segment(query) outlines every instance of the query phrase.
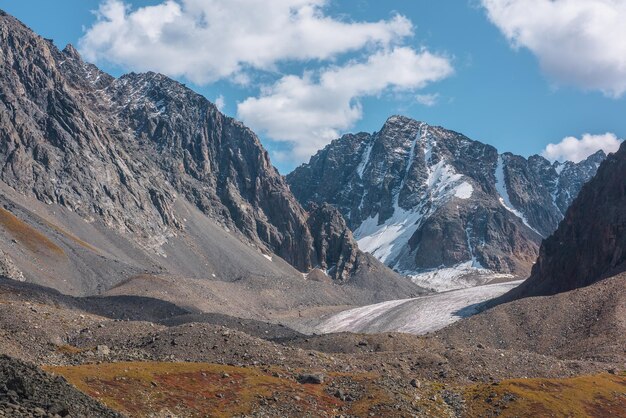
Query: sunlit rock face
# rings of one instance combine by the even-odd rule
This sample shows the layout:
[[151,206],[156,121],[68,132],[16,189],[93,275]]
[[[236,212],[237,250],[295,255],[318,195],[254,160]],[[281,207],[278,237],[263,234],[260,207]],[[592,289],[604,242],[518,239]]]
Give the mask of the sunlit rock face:
[[540,240],[555,230],[565,211],[584,183],[592,177],[605,156],[602,151],[579,163],[552,163],[540,156],[525,158],[508,153],[500,154],[494,147],[470,139],[459,133],[400,116],[392,116],[378,133],[348,134],[334,141],[286,177],[291,189],[300,202],[329,203],[337,207],[353,231],[361,249],[370,253],[395,270],[412,276],[417,283],[442,290],[482,283],[504,275],[526,277],[537,256]]

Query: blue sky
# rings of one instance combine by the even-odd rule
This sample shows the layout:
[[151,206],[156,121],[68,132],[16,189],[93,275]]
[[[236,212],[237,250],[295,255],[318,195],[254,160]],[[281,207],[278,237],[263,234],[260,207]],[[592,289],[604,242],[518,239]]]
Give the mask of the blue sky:
[[[269,47],[283,48],[269,57],[255,52],[256,45],[227,45],[227,53],[210,44],[211,38],[201,39],[198,50],[166,52],[158,45],[170,45],[176,37],[195,41],[208,33],[167,29],[168,38],[141,45],[151,32],[152,21],[124,19],[124,29],[133,35],[126,55],[110,42],[117,35],[106,25],[98,34],[93,29],[100,0],[0,0],[0,7],[61,47],[68,43],[82,45],[81,52],[91,53],[101,68],[117,76],[131,70],[152,70],[169,73],[213,101],[223,97],[223,112],[242,119],[257,131],[280,171],[287,173],[336,134],[346,132],[378,130],[391,114],[401,114],[464,133],[472,138],[524,156],[542,152],[549,143],[559,143],[566,137],[580,138],[588,133],[584,143],[570,138],[568,147],[562,143],[552,156],[563,158],[601,146],[614,147],[614,138],[626,138],[626,74],[621,33],[610,33],[613,23],[603,6],[615,14],[617,22],[624,22],[626,8],[617,0],[533,0],[540,15],[524,14],[500,0],[388,0],[383,2],[371,0],[332,1],[280,0],[296,11],[303,7],[312,7],[315,26],[305,24],[292,28],[303,40],[283,39],[268,27]],[[576,12],[591,29],[606,27],[607,34],[591,30],[582,32],[595,34],[593,38],[566,37],[574,24],[564,18]],[[216,0],[187,0],[185,13],[195,19],[193,7],[215,7]],[[126,2],[128,16],[145,6],[163,5],[163,0]],[[318,33],[304,33],[302,27],[314,32],[323,28],[332,34],[331,41],[318,41]],[[340,93],[322,83],[326,76],[338,80]],[[243,40],[249,20],[236,23]],[[394,66],[415,65],[416,70],[407,74]],[[145,58],[130,47],[153,50]],[[165,9],[156,9],[156,19],[164,19]],[[174,17],[181,10],[169,4]],[[236,66],[227,71],[229,57]],[[597,52],[606,46],[608,57]],[[301,120],[311,121],[303,128]]]

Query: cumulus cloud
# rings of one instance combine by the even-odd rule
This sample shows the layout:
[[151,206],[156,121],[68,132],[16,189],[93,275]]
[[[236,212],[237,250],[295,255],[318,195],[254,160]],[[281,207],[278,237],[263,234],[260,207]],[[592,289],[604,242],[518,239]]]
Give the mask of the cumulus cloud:
[[542,154],[545,158],[553,160],[579,162],[598,151],[603,150],[606,154],[615,152],[619,149],[622,139],[618,139],[616,135],[612,133],[608,133],[600,135],[584,134],[580,139],[573,137],[567,137],[557,144],[548,144]]
[[436,105],[439,99],[439,95],[440,94],[437,93],[433,94],[418,94],[416,97],[416,101],[421,104],[428,107],[432,107],[432,106]]
[[218,110],[223,111],[224,108],[226,103],[225,104],[225,99],[223,95],[220,94],[218,97],[217,96],[214,103]]
[[342,66],[332,66],[316,72],[307,72],[301,76],[289,75],[283,77],[274,84],[263,88],[259,97],[251,97],[238,104],[238,116],[252,128],[263,132],[276,141],[288,142],[293,148],[293,158],[300,162],[349,128],[362,117],[362,107],[359,99],[369,96],[377,96],[389,90],[410,91],[422,88],[430,83],[443,79],[453,73],[453,68],[448,58],[423,50],[418,52],[408,47],[396,47],[392,49],[378,51],[362,61],[352,61]]
[[79,42],[81,53],[92,62],[105,61],[138,71],[154,70],[174,77],[183,76],[196,83],[202,84],[225,78],[231,78],[238,82],[248,80],[247,69],[273,70],[278,63],[291,60],[329,60],[340,54],[368,47],[390,47],[413,33],[413,25],[407,18],[397,15],[389,19],[375,22],[355,22],[336,19],[324,13],[328,0],[166,0],[159,4],[132,9],[123,0],[105,0],[97,11],[97,20],[86,32]]
[[626,91],[626,1],[622,0],[481,0],[491,21],[498,27],[514,46],[527,48],[536,55],[544,71],[558,83],[577,86],[586,90],[598,90],[611,97],[620,98]]

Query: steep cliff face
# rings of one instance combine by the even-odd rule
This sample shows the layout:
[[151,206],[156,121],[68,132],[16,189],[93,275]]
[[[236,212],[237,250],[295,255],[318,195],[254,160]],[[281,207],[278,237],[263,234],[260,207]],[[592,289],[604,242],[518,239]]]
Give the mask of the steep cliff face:
[[581,192],[567,211],[564,219],[554,233],[542,243],[538,260],[532,271],[531,277],[520,286],[501,300],[531,296],[548,295],[567,291],[590,285],[600,280],[620,273],[626,270],[626,144],[622,144],[619,151],[607,157],[598,170],[596,176],[582,188]]
[[313,204],[310,208],[310,215],[307,223],[310,229],[315,234],[314,243],[315,250],[320,258],[320,268],[326,271],[329,276],[340,282],[347,282],[357,267],[357,259],[359,252],[354,240],[351,232],[340,213],[333,207],[327,204],[318,205]]
[[540,239],[556,229],[564,211],[585,181],[593,175],[605,155],[601,152],[580,163],[551,163],[538,155],[526,159],[510,154],[499,154],[495,148],[470,139],[458,133],[400,116],[390,118],[378,133],[351,134],[334,141],[287,177],[292,191],[301,202],[329,203],[337,207],[353,231],[361,249],[369,252],[394,269],[414,276],[416,281],[444,289],[449,278],[464,276],[481,276],[466,284],[476,283],[500,274],[526,275],[537,256]]
[[2,93],[5,110],[2,114],[2,180],[21,191],[32,193],[40,200],[63,205],[86,217],[100,216],[111,226],[143,236],[146,245],[156,248],[182,226],[172,207],[179,194],[190,200],[207,214],[240,230],[247,238],[264,245],[300,269],[310,269],[316,262],[311,237],[307,230],[305,213],[292,196],[280,175],[274,169],[255,135],[241,124],[223,115],[207,100],[176,82],[158,74],[133,74],[114,79],[83,62],[72,47],[60,52],[46,41],[34,36],[18,23],[5,17],[0,42],[11,47],[3,49]]
[[[51,42],[36,35],[14,18],[2,14],[0,21],[0,180],[21,195],[72,212],[88,224],[102,225],[129,240],[151,258],[179,254],[187,236],[204,242],[211,239],[207,230],[199,231],[193,228],[202,223],[192,212],[197,211],[241,242],[263,254],[276,254],[300,271],[305,273],[315,267],[334,269],[331,276],[341,283],[348,282],[356,271],[357,246],[348,231],[336,231],[344,224],[339,214],[325,217],[315,213],[310,216],[296,200],[283,178],[274,168],[256,135],[239,122],[220,113],[212,103],[179,83],[159,74],[128,74],[117,79],[84,62],[72,45],[60,51]],[[389,271],[382,279],[399,280],[397,275]],[[180,262],[182,271],[194,263]],[[178,247],[168,248],[175,240]]]

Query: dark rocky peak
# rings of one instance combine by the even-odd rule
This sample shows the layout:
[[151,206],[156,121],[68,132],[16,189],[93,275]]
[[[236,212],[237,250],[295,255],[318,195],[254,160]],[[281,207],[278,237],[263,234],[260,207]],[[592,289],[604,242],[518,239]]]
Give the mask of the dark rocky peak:
[[560,212],[553,201],[553,190],[555,178],[555,174],[549,162],[542,157],[534,156],[527,159],[521,156],[506,153],[501,156],[506,191],[512,209],[518,211],[526,224],[541,237],[545,237],[553,231],[561,218]]
[[[499,299],[495,303],[507,301],[518,298],[559,293],[590,285],[602,279],[616,275],[626,270],[626,143],[621,146],[619,151],[608,156],[600,166],[595,177],[585,185],[567,211],[564,219],[554,233],[542,243],[539,257],[530,277],[521,286]],[[602,155],[598,153],[590,158],[593,165]]]
[[[86,63],[70,50],[70,54],[59,51],[53,44],[42,39],[12,17],[5,17],[0,20],[0,49],[4,65],[0,67],[0,128],[1,147],[0,152],[1,179],[20,192],[49,204],[55,203],[65,207],[90,221],[98,218],[106,225],[119,231],[134,232],[143,246],[156,247],[164,242],[167,228],[178,224],[169,208],[175,194],[160,174],[146,169],[146,163],[125,146],[130,144],[107,112],[109,104],[100,101],[97,92],[99,81],[106,82],[113,79]],[[146,177],[134,176],[138,172],[146,173]]]
[[570,161],[566,161],[562,162],[556,161],[552,164],[553,168],[560,174],[562,172],[567,170],[586,169],[593,169],[594,166],[596,170],[602,162],[606,159],[607,155],[603,150],[599,150],[588,157],[584,160],[577,163]]
[[[345,179],[357,183],[363,174],[364,168],[361,155],[367,155],[375,138],[372,134],[365,133],[347,134],[338,139],[332,141],[330,145],[319,151],[311,158],[309,164],[303,164],[294,171],[286,176],[292,192],[296,195],[302,204],[307,205],[311,202],[320,202],[329,203],[341,207],[340,211],[345,215],[349,209],[345,205],[351,198],[352,191],[345,188],[345,183],[337,179]],[[293,181],[297,177],[299,181]]]
[[93,97],[94,91],[102,90],[115,81],[115,78],[104,72],[94,65],[83,60],[80,54],[72,44],[68,44],[60,53],[55,47],[53,51],[58,66],[63,73],[65,81],[77,90],[77,94],[83,95],[85,99],[91,102],[97,101],[95,97]]
[[167,99],[173,110],[186,106],[191,107],[200,103],[212,105],[202,96],[187,87],[183,84],[168,77],[162,74],[153,72],[148,72],[144,73],[130,73],[123,75],[114,82],[109,89],[110,93],[125,97],[125,101],[118,98],[119,102],[126,103],[133,107],[137,107],[149,102],[158,102],[163,99]]
[[67,44],[65,48],[62,51],[68,58],[76,60],[81,60],[82,62],[82,58],[80,54],[76,48],[71,44]]
[[[207,99],[168,77],[155,73],[129,74],[116,79],[83,60],[73,46],[68,45],[62,52],[11,17],[0,18],[0,108],[0,178],[22,193],[48,203],[64,206],[90,222],[97,222],[133,238],[142,248],[162,254],[161,246],[186,229],[178,200],[183,199],[242,240],[266,253],[272,251],[304,273],[316,266],[326,266],[338,280],[344,281],[352,274],[356,245],[339,214],[320,209],[309,216],[291,193],[284,179],[272,165],[257,136],[241,123],[220,113]],[[326,235],[313,235],[308,222],[312,222]],[[327,227],[321,219],[331,222]]]
[[284,180],[272,165],[257,136],[241,123],[223,115],[208,100],[179,83],[157,73],[133,74],[119,78],[107,88],[106,93],[111,104],[111,112],[137,141],[150,146],[142,152],[154,153],[153,160],[179,192],[208,215],[219,218],[226,223],[231,223],[248,238],[281,256],[301,270],[306,271],[317,263],[312,245],[312,238],[306,224],[306,213],[291,194]]
[[415,138],[419,130],[424,123],[407,117],[398,115],[395,115],[388,118],[381,129],[378,133],[378,137],[387,138],[387,142],[392,142],[393,139]]
[[586,181],[593,177],[600,164],[607,157],[603,151],[599,151],[580,162],[574,163],[569,161],[562,163],[558,162],[552,163],[540,155],[531,155],[528,159],[508,153],[502,155],[503,171],[510,200],[514,208],[523,214],[528,224],[543,237],[547,237],[555,230],[566,211]]
[[533,156],[528,159],[508,153],[500,155],[494,147],[471,139],[457,132],[401,116],[391,116],[380,130],[372,134],[348,134],[334,141],[286,177],[291,189],[301,202],[331,203],[340,211],[361,247],[386,264],[406,274],[419,275],[432,269],[442,267],[454,269],[451,274],[488,271],[526,276],[537,255],[541,237],[546,236],[556,229],[566,207],[577,194],[582,184],[592,176],[603,154],[599,153],[578,164],[553,165],[543,157]]
[[53,55],[54,45],[50,42],[36,35],[28,28],[12,16],[6,15],[0,17],[0,71],[5,79],[5,94],[10,95],[12,99],[23,101],[27,95],[29,100],[39,104],[46,104],[48,99],[48,92],[53,85],[61,83],[62,78],[58,71]]
[[313,203],[308,207],[309,213],[307,223],[313,235],[314,241],[314,246],[319,264],[317,267],[326,272],[329,277],[338,282],[345,283],[349,280],[356,267],[357,256],[359,252],[357,243],[353,238],[352,233],[338,210],[329,204],[318,205]]

